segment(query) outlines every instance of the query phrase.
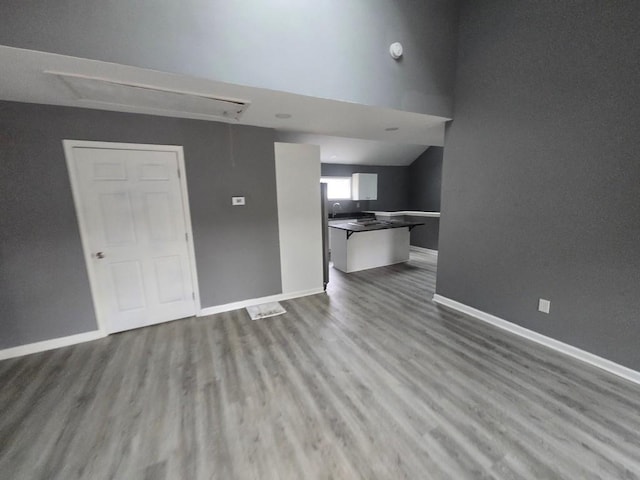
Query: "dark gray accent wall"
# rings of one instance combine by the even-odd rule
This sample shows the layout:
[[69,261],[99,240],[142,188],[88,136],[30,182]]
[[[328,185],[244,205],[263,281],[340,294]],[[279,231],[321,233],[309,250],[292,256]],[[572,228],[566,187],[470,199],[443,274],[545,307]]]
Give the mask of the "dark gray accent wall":
[[[431,146],[408,167],[409,183],[409,210],[420,211],[439,212],[441,207],[441,192],[443,156],[444,148]],[[411,245],[438,251],[439,237],[439,229],[440,219],[431,217],[413,217],[408,220],[421,222],[426,225],[414,228],[411,232]]]
[[[22,0],[3,0],[0,4],[0,44],[136,66],[212,79],[232,83],[448,117],[451,111],[455,56],[457,0],[349,0],[326,0],[315,2],[266,2],[262,0],[231,1],[227,0],[157,0],[151,3],[138,0],[57,0],[53,2],[26,2]],[[389,45],[395,41],[403,42],[405,54],[399,62],[389,56]]]
[[[0,349],[95,330],[96,323],[62,144],[63,139],[183,145],[202,307],[280,293],[281,289],[273,131],[255,127],[233,126],[212,122],[18,103],[0,102]],[[231,195],[244,195],[248,201],[246,207],[231,207]]]
[[439,212],[441,203],[441,187],[442,175],[443,147],[430,147],[409,166],[409,210]]
[[[640,2],[627,0],[614,2],[578,1],[469,0],[462,3],[454,119],[446,134],[437,293],[640,371],[640,128],[640,29]],[[536,311],[539,297],[552,300],[549,316]]]
[[439,227],[440,219],[435,217],[411,216],[405,216],[405,220],[413,222],[422,223],[425,225],[413,228],[410,233],[410,245],[433,250],[438,250],[439,236]]
[[408,192],[409,180],[407,167],[401,166],[377,166],[342,164],[329,164],[323,163],[321,166],[321,176],[350,176],[354,173],[376,173],[378,176],[378,196],[377,200],[360,201],[340,200],[343,212],[356,212],[366,210],[378,210],[383,211],[406,210],[408,203]]

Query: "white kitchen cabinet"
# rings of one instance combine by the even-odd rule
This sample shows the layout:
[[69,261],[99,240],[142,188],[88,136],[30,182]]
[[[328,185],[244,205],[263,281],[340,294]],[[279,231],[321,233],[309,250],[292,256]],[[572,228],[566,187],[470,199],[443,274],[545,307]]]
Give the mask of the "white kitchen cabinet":
[[363,173],[354,173],[352,176],[352,200],[377,200],[377,174]]

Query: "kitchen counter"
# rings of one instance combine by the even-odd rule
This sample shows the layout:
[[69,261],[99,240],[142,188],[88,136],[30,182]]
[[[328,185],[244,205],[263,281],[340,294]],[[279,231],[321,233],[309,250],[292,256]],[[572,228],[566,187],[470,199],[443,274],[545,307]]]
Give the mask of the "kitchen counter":
[[367,211],[368,214],[375,215],[378,220],[402,220],[416,222],[424,222],[424,227],[412,230],[410,234],[410,244],[413,246],[435,252],[438,250],[438,243],[440,223],[440,211],[422,211],[408,210],[406,211]]
[[394,221],[372,220],[365,221],[358,221],[335,224],[330,225],[329,228],[334,228],[347,231],[347,239],[350,239],[352,233],[359,232],[363,232],[409,227],[409,231],[416,226],[423,225],[423,223],[414,222]]
[[398,221],[370,221],[348,222],[329,226],[330,233],[331,255],[334,268],[347,273],[409,261],[409,230],[423,223]]
[[382,217],[406,216],[417,217],[429,217],[440,218],[440,212],[418,211],[365,211],[364,213]]

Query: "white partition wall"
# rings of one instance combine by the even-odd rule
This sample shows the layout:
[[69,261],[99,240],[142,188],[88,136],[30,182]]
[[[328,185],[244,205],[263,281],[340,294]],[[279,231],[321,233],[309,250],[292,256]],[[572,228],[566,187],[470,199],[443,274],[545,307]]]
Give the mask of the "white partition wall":
[[298,293],[314,293],[323,291],[322,254],[322,234],[320,192],[320,146],[301,144],[275,143],[275,154],[281,269],[283,294]]

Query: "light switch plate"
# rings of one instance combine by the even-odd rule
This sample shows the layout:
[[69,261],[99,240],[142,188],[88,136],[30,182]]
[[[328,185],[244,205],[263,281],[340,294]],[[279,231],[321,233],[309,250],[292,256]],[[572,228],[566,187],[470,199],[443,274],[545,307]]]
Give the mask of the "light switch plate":
[[232,197],[232,205],[234,206],[238,206],[245,205],[245,197],[243,196],[236,196]]
[[550,310],[550,301],[545,299],[539,298],[539,303],[538,310],[543,313],[549,314]]

